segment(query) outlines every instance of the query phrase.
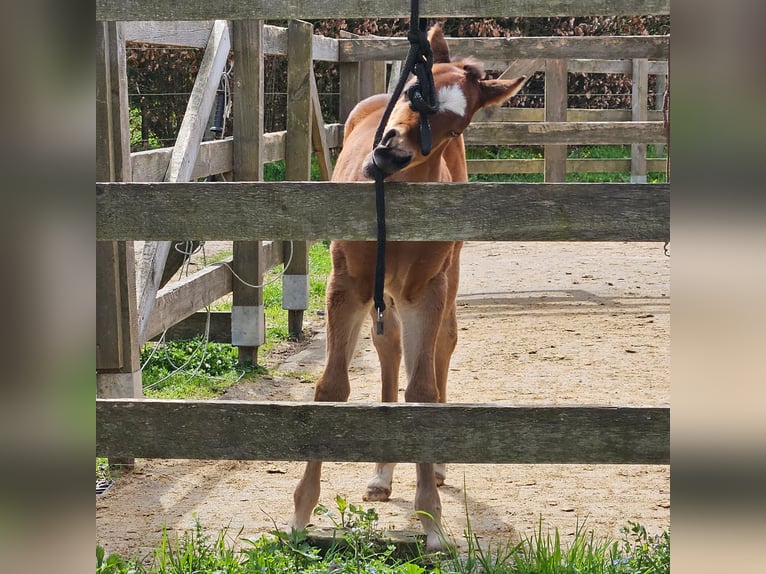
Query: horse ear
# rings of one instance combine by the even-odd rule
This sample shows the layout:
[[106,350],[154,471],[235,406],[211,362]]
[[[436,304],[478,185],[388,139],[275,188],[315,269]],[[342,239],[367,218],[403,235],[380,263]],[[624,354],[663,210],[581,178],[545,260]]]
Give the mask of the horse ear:
[[479,82],[480,88],[480,108],[501,104],[518,92],[526,81],[526,76],[522,76],[509,80],[487,80]]
[[450,55],[448,46],[443,34],[442,29],[440,25],[434,25],[428,32],[427,37],[431,46],[434,59],[434,63],[450,63]]

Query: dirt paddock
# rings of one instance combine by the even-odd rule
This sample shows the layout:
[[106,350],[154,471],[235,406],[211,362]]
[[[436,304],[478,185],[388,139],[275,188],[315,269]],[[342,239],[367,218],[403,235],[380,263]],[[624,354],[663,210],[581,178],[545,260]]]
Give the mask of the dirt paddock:
[[[464,246],[458,307],[460,339],[451,364],[447,401],[520,404],[670,405],[670,262],[659,243],[472,243]],[[668,466],[618,465],[502,465],[450,464],[445,485],[440,489],[445,524],[460,544],[468,515],[474,532],[487,541],[533,533],[542,519],[543,528],[555,527],[570,537],[578,524],[598,537],[618,535],[628,520],[643,523],[651,533],[670,526],[670,470]],[[195,519],[212,531],[227,527],[250,538],[285,524],[292,510],[292,492],[302,472],[303,462],[253,461],[137,460],[136,471],[117,480],[107,492],[96,499],[97,542],[109,552],[142,556],[159,541],[164,527],[179,533],[194,526]],[[325,463],[320,502],[333,508],[336,493],[353,503],[378,509],[382,529],[419,530],[412,504],[415,486],[414,465],[398,465],[389,503],[366,503],[361,499],[373,465],[357,463]],[[311,400],[313,388],[306,378],[321,371],[324,347],[322,317],[312,317],[310,323],[316,333],[311,343],[295,355],[281,354],[272,376],[234,386],[224,397],[249,400]],[[377,401],[379,396],[378,367],[367,329],[352,363],[352,401]],[[331,526],[326,518],[316,519],[316,526]]]

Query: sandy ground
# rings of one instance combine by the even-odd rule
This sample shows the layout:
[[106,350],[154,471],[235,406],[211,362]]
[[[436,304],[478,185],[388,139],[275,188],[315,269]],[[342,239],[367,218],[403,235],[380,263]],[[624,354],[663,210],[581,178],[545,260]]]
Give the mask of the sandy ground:
[[[463,249],[461,287],[458,298],[459,341],[452,363],[447,397],[450,402],[499,402],[521,404],[670,405],[670,262],[659,243],[468,243]],[[543,528],[557,526],[562,534],[570,537],[578,524],[598,536],[617,536],[628,520],[642,522],[651,533],[670,526],[670,470],[668,466],[612,465],[470,465],[448,464],[446,484],[440,489],[445,524],[460,544],[469,514],[473,531],[486,541],[532,534],[542,520]],[[97,542],[111,552],[142,557],[159,541],[163,527],[179,533],[193,527],[196,519],[213,531],[226,527],[251,538],[286,523],[292,510],[292,492],[302,472],[303,462],[139,460],[135,472],[123,477],[96,500]],[[381,529],[419,530],[412,506],[415,486],[414,465],[398,465],[389,503],[366,503],[361,499],[373,465],[357,463],[325,463],[320,502],[333,508],[336,493],[353,503],[378,509]],[[323,326],[321,316],[309,320],[314,336],[311,344],[296,354],[281,353],[273,376],[235,386],[223,397],[252,400],[311,400],[313,389],[309,379],[321,371],[323,356]],[[379,395],[378,366],[368,334],[359,343],[351,369],[353,401],[376,401]],[[331,526],[327,518],[317,518],[316,526]]]

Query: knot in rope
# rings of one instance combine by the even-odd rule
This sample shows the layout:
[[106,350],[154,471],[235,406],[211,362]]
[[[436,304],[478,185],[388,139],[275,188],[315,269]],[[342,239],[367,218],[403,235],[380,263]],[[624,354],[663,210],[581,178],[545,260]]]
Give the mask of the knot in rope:
[[[397,84],[385,109],[375,134],[373,142],[373,150],[381,142],[384,130],[394,106],[402,93],[404,85],[410,73],[416,76],[416,81],[408,88],[406,93],[412,109],[420,114],[420,130],[421,150],[423,155],[428,155],[432,148],[432,137],[428,117],[436,113],[438,106],[432,72],[433,60],[433,53],[425,31],[427,21],[418,17],[419,9],[418,0],[411,0],[411,11],[410,28],[407,34],[410,45],[410,49]],[[377,334],[383,335],[383,318],[386,307],[384,296],[386,237],[384,181],[385,174],[376,166],[375,176],[377,227],[377,240],[376,263],[373,292],[374,305],[377,312]]]

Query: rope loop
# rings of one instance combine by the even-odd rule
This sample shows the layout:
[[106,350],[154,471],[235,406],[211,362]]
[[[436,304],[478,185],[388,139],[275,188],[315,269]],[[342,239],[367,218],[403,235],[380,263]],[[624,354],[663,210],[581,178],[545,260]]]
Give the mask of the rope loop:
[[[418,17],[419,9],[419,0],[411,0],[411,19],[407,37],[410,43],[410,49],[399,79],[381,119],[373,139],[373,150],[380,143],[393,107],[401,95],[410,72],[418,79],[406,91],[411,108],[419,113],[420,119],[419,125],[420,129],[421,150],[424,155],[428,155],[432,148],[432,136],[428,117],[437,112],[438,108],[432,71],[433,61],[433,53],[426,34],[427,21]],[[383,335],[383,319],[386,306],[384,299],[386,236],[384,174],[376,167],[374,176],[376,193],[377,237],[376,264],[373,291],[373,300],[377,315],[377,334]]]

